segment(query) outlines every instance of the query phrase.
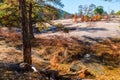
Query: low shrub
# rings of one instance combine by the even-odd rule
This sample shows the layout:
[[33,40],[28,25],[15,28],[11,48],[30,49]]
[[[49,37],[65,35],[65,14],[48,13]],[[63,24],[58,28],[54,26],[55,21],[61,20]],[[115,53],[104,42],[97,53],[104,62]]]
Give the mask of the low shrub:
[[58,30],[62,30],[64,27],[64,25],[60,23],[59,23],[54,26],[56,26]]

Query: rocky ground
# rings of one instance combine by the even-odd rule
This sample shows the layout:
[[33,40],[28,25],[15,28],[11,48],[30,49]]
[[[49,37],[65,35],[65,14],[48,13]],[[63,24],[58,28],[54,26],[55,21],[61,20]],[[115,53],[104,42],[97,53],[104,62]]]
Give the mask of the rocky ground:
[[[120,38],[119,33],[120,35],[120,24],[118,19],[112,19],[114,20],[110,19],[113,20],[108,22],[107,21],[91,22],[85,22],[81,23],[81,22],[76,23],[72,21],[74,20],[70,19],[67,19],[63,20],[55,20],[54,23],[61,23],[66,27],[69,29],[69,33],[65,35],[69,37],[74,37],[79,39],[80,40],[84,40],[92,42],[94,42],[98,41],[102,39],[111,38]],[[44,33],[39,35],[41,36],[57,35],[60,35],[65,36],[62,31],[57,31],[59,32],[52,31],[54,32],[49,31],[48,33]],[[36,36],[40,36],[38,35],[36,35]]]
[[[119,73],[120,75],[120,41],[119,34],[120,30],[118,26],[119,26],[119,23],[115,23],[111,22],[108,23],[104,22],[95,22],[89,23],[91,22],[77,23],[73,23],[72,20],[58,20],[57,23],[61,22],[67,27],[70,29],[69,33],[63,33],[62,31],[54,32],[49,31],[45,33],[35,34],[36,38],[32,40],[32,53],[33,65],[38,69],[39,73],[30,72],[26,72],[16,73],[15,71],[7,70],[6,68],[0,67],[0,80],[82,80],[120,80]],[[22,44],[20,36],[18,36],[18,34],[11,33],[13,34],[9,37],[8,37],[4,34],[5,37],[0,37],[0,64],[6,63],[4,64],[12,63],[16,64],[22,61]],[[53,79],[48,79],[51,78]]]

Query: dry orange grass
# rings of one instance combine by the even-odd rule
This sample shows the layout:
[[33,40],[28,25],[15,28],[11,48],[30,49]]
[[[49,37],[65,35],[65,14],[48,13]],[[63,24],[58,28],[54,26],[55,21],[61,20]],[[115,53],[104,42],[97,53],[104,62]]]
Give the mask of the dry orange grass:
[[59,58],[57,55],[55,55],[50,59],[50,63],[51,67],[55,68],[56,70],[58,68],[60,59]]
[[80,71],[78,76],[82,79],[86,78],[85,77],[85,73],[86,69],[85,71],[84,69]]

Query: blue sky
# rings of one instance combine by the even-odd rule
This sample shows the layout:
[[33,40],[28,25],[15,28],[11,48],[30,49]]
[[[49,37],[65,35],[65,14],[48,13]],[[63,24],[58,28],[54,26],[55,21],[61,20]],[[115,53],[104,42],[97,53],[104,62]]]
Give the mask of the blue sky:
[[70,13],[74,13],[73,14],[78,12],[78,6],[80,5],[84,5],[95,4],[96,6],[100,6],[100,5],[104,7],[104,10],[108,12],[108,13],[112,10],[116,11],[115,12],[119,10],[120,10],[120,1],[118,2],[113,1],[115,2],[106,2],[102,0],[61,0],[64,5],[64,7],[62,9]]

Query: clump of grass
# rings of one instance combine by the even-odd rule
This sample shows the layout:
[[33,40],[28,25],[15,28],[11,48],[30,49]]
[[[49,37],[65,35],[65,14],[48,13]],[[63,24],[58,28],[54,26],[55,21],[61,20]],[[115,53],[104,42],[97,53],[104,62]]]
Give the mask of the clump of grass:
[[62,30],[64,27],[64,25],[60,23],[59,23],[54,26],[56,26],[58,30]]
[[42,39],[37,39],[32,42],[34,47],[34,49],[39,48],[39,54],[43,57],[45,58],[47,55],[47,58],[49,54],[49,58],[54,55],[58,55],[61,59],[61,62],[63,62],[69,59],[72,55],[81,54],[81,46],[83,45],[81,45],[76,41],[72,39],[60,37],[56,37],[58,38],[51,38],[47,39],[43,38],[44,39],[40,38]]
[[22,38],[21,34],[14,31],[10,31],[9,34],[8,38],[7,36],[6,38],[6,42],[15,42],[21,40],[22,40]]
[[101,58],[103,62],[104,63],[108,65],[116,65],[117,64],[118,66],[120,59],[120,45],[119,47],[120,44],[119,39],[109,39],[111,40],[106,40],[103,42],[99,44],[99,43],[94,45],[93,48],[95,49],[96,53],[95,54],[101,57]]

